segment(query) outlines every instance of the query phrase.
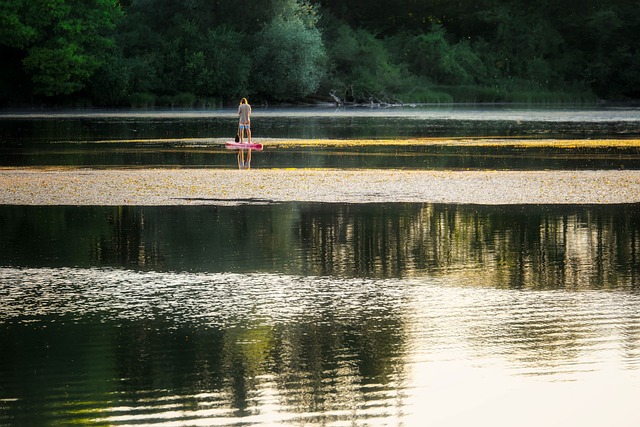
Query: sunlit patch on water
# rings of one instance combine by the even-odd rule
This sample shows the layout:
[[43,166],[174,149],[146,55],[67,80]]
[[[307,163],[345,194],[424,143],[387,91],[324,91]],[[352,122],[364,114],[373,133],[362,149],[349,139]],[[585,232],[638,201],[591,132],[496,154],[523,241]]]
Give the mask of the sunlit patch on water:
[[161,318],[177,326],[183,324],[196,324],[208,327],[234,327],[250,318],[257,323],[277,324],[314,318],[326,311],[346,319],[368,311],[373,307],[388,310],[401,303],[402,286],[393,286],[393,281],[385,282],[363,279],[344,280],[309,276],[288,276],[272,274],[204,274],[141,272],[114,269],[0,269],[0,279],[3,283],[0,320],[49,318],[47,316],[74,316],[80,318],[99,314],[103,320],[150,320]]
[[615,420],[615,425],[635,425],[634,400],[640,390],[640,294],[625,290],[519,290],[488,286],[475,286],[455,275],[384,279],[256,273],[249,274],[148,272],[101,268],[4,268],[0,268],[0,423],[20,425],[45,420],[62,423],[134,425],[411,425],[485,425],[567,425],[601,425],[604,420]]

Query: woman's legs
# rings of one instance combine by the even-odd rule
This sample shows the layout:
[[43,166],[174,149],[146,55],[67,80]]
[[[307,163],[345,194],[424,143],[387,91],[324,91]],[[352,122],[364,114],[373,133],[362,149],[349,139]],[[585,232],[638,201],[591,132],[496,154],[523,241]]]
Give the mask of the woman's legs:
[[243,143],[244,141],[244,134],[245,128],[247,133],[248,143],[251,143],[251,133],[250,124],[240,124],[238,134],[239,132],[240,142]]

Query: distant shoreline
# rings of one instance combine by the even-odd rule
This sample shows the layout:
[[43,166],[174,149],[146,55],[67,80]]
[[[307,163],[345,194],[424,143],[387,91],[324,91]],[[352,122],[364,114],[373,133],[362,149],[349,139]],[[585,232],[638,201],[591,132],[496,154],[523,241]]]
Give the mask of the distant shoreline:
[[385,169],[377,170],[299,169],[254,169],[246,172],[233,169],[122,168],[114,169],[4,167],[0,169],[0,205],[149,206],[206,205],[230,205],[250,203],[311,202],[328,203],[377,203],[400,202],[493,205],[531,204],[613,204],[640,203],[640,170],[556,171],[434,171]]
[[[291,104],[275,105],[252,105],[255,119],[272,117],[309,116],[329,116],[342,115],[350,117],[368,117],[373,116],[414,118],[416,112],[427,112],[435,118],[454,119],[458,116],[465,119],[482,120],[497,118],[512,121],[566,121],[568,116],[570,121],[627,121],[638,122],[640,118],[640,101],[635,102],[584,104],[576,103],[556,104],[500,103],[409,103],[385,107],[364,105],[350,106],[339,106],[331,103],[296,105]],[[108,108],[0,107],[0,120],[64,118],[65,119],[86,118],[170,118],[237,117],[237,104],[211,108],[173,108],[169,107],[147,108]],[[609,117],[601,117],[602,112],[609,113]],[[480,111],[485,117],[476,117]]]

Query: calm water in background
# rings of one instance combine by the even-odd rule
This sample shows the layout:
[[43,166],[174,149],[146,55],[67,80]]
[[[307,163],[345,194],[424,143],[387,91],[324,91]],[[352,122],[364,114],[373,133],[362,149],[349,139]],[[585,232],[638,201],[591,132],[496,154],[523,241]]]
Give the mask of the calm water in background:
[[[0,425],[345,425],[636,426],[640,420],[635,409],[640,390],[640,206],[487,206],[396,204],[286,204],[183,207],[48,207],[0,206]],[[137,156],[142,166],[168,146],[183,154],[157,164],[176,165],[199,149],[184,138],[208,138],[210,117],[186,117],[65,118],[59,116],[0,121],[5,145],[25,148],[20,163],[72,164],[103,155],[114,165],[126,165]],[[637,129],[636,111],[564,113],[540,111],[517,119],[517,114],[437,111],[470,121],[470,129],[494,126],[482,120],[539,122],[539,129],[581,129],[585,133],[622,137]],[[126,147],[121,158],[112,143],[93,144],[87,141],[132,138],[113,131],[112,127],[133,126],[147,138],[172,139],[147,148],[148,157]],[[317,119],[298,114],[269,113],[274,138],[289,137]],[[367,120],[358,137],[379,122],[414,120],[399,113],[379,117],[357,113],[352,121]],[[317,133],[342,132],[344,118],[330,119],[321,113]],[[222,149],[192,162],[196,167],[214,157],[230,157]],[[308,152],[304,155],[321,164],[322,153]],[[358,154],[350,167],[366,167]],[[466,130],[443,130],[443,134],[466,135]],[[226,124],[233,116],[218,119]]]
[[[505,106],[479,107],[449,107],[370,109],[366,108],[340,109],[323,108],[285,109],[255,108],[252,123],[253,137],[273,145],[254,156],[251,167],[305,167],[447,169],[471,168],[510,169],[640,169],[640,151],[636,148],[553,149],[549,147],[523,150],[515,147],[412,146],[358,147],[312,147],[278,146],[278,140],[290,138],[307,140],[326,138],[349,139],[395,139],[441,137],[578,138],[640,138],[640,108],[578,109],[567,108],[547,109],[516,109]],[[236,164],[233,152],[224,149],[223,142],[235,136],[237,118],[234,110],[211,111],[99,112],[0,114],[0,166],[138,166],[232,167]]]

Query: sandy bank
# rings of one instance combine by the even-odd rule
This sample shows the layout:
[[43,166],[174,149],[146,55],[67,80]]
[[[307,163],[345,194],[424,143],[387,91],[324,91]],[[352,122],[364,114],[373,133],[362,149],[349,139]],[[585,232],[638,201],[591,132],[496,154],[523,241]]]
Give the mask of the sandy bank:
[[75,169],[2,168],[0,172],[0,204],[8,205],[180,205],[201,204],[222,205],[243,202],[283,202],[288,201],[356,203],[379,202],[402,202],[492,204],[611,204],[640,202],[640,171],[447,171],[260,169],[248,171],[208,169]]

